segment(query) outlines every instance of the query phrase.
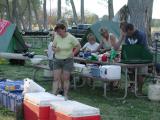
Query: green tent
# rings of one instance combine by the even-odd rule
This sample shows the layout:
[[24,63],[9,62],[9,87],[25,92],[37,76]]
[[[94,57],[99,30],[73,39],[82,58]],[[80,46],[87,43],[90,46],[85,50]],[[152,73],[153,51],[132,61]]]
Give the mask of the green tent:
[[119,23],[118,23],[111,21],[105,20],[101,20],[103,21],[99,21],[92,25],[88,30],[85,35],[82,39],[81,44],[84,45],[87,41],[87,35],[91,32],[96,36],[97,40],[97,42],[100,42],[102,39],[102,37],[99,32],[100,28],[103,28],[101,27],[106,28],[107,28],[109,32],[113,33],[118,39],[120,35]]
[[[15,24],[13,24],[8,21],[6,22],[9,22],[9,25],[7,26],[2,34],[0,34],[0,43],[1,47],[0,48],[0,52],[6,52],[15,53],[19,53],[27,51],[28,48],[27,47],[25,44],[25,43],[21,34]],[[0,21],[1,22],[0,27],[4,24],[2,24],[3,20],[2,22]],[[6,21],[5,19],[4,21]]]

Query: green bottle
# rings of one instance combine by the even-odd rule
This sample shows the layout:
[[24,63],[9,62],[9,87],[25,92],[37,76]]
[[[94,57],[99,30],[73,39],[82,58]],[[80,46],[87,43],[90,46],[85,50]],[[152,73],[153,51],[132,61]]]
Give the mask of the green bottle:
[[112,47],[110,54],[110,62],[114,62],[113,61],[115,58],[117,54],[116,49],[115,51]]

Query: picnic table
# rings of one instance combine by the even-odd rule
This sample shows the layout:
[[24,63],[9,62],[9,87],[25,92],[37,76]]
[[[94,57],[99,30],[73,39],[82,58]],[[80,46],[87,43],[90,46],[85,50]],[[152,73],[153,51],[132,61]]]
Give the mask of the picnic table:
[[[124,92],[124,96],[121,98],[119,99],[125,99],[127,97],[128,91],[128,68],[132,68],[135,69],[135,75],[134,73],[135,78],[134,81],[135,85],[134,89],[134,93],[136,97],[145,97],[143,96],[139,96],[137,93],[137,72],[138,68],[148,66],[154,66],[154,63],[150,63],[138,64],[128,64],[117,62],[119,63],[112,63],[102,62],[89,60],[83,59],[85,58],[74,57],[74,61],[80,63],[84,63],[88,64],[89,63],[101,65],[118,65],[125,69],[125,85]],[[104,97],[108,97],[106,96],[107,82],[111,82],[111,80],[99,78],[91,76],[83,75],[81,76],[83,76],[91,78],[94,80],[99,79],[104,82]]]

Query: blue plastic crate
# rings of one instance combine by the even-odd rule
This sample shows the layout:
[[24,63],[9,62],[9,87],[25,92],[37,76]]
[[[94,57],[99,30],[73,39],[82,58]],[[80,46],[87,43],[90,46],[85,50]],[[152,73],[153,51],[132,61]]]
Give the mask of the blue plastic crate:
[[13,91],[8,94],[8,99],[7,97],[8,104],[7,108],[12,111],[15,112],[16,112],[16,108],[17,104],[21,104],[22,106],[23,98],[22,91],[15,91],[13,92]]
[[99,67],[92,67],[91,70],[91,76],[96,77],[100,77],[100,71]]
[[1,81],[0,84],[0,89],[4,90],[9,91],[22,90],[23,89],[22,85],[23,87],[24,81],[20,80],[16,80],[18,81]]
[[0,88],[0,105],[2,105],[2,90]]
[[9,92],[2,90],[1,94],[2,92],[2,105],[7,108],[8,104],[8,99],[7,99]]

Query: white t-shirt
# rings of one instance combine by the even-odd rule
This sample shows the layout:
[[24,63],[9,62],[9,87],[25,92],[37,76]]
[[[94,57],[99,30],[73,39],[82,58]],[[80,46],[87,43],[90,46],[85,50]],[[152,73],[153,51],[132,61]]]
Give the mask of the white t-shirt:
[[48,46],[48,51],[47,52],[48,58],[49,60],[53,60],[53,56],[54,52],[53,49],[52,45],[53,47],[53,42],[50,42]]
[[93,51],[97,50],[99,46],[99,43],[95,42],[94,44],[90,44],[88,41],[83,47],[82,49],[87,49]]

